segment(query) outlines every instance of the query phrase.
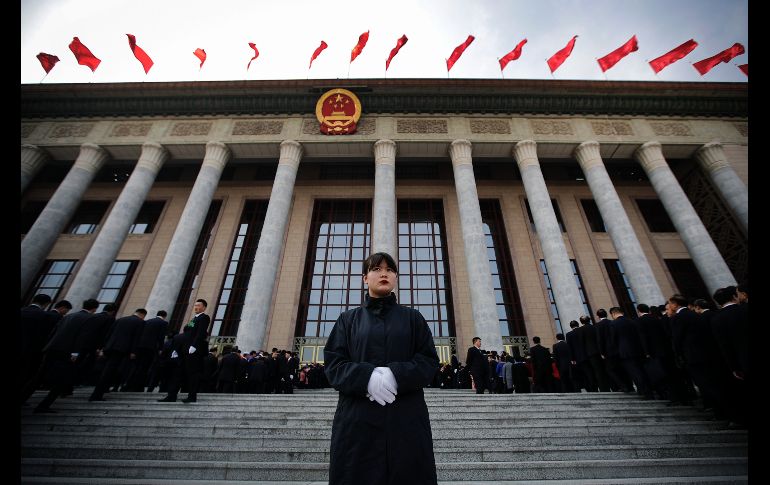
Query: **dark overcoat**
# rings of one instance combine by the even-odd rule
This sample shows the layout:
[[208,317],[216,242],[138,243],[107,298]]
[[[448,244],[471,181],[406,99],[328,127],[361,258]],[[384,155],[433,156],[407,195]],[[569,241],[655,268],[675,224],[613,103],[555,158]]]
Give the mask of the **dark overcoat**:
[[[437,484],[429,416],[422,389],[430,383],[439,366],[439,362],[431,332],[424,318],[418,311],[396,304],[395,295],[384,298],[366,298],[362,306],[342,313],[334,325],[325,347],[325,372],[331,386],[340,392],[333,423],[330,453],[329,485]],[[374,368],[384,366],[391,368],[397,383],[397,395],[394,402],[383,406],[367,398],[367,386]]]

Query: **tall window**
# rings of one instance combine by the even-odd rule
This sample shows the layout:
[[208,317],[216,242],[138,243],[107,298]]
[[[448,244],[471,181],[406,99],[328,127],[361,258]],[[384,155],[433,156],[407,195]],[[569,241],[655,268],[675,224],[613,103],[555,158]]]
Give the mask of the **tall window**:
[[[101,312],[106,304],[113,303],[119,307],[125,294],[134,272],[137,265],[137,261],[122,261],[118,260],[113,263],[97,297],[100,304],[96,312]],[[80,303],[72,302],[75,305]]]
[[652,232],[676,232],[676,229],[672,222],[661,201],[657,199],[637,199],[636,202],[645,221],[651,233]]
[[207,251],[208,244],[211,239],[214,226],[216,222],[222,204],[222,200],[213,200],[210,205],[200,233],[184,279],[174,307],[172,311],[169,328],[178,331],[185,320],[188,307],[193,290],[197,287],[200,270]]
[[[540,264],[548,294],[552,314],[555,320],[556,327],[559,333],[564,333],[563,326],[557,309],[549,275],[546,266],[545,261],[541,258]],[[575,260],[574,259],[570,259],[572,269],[576,284],[577,284],[584,310],[586,315],[591,316],[593,315],[590,304],[587,299],[584,289],[584,285]]]
[[522,310],[508,244],[500,205],[497,200],[480,200],[481,216],[484,229],[489,262],[496,302],[499,323],[502,336],[526,336],[526,330]]
[[145,201],[142,206],[134,222],[129,229],[129,234],[145,234],[152,233],[163,209],[165,202],[163,201]]
[[665,259],[664,261],[678,289],[679,293],[688,298],[702,298],[710,301],[711,294],[708,290],[692,260],[688,259]]
[[105,201],[87,201],[81,202],[77,210],[65,230],[65,233],[72,234],[90,234],[94,233],[105,214],[109,206],[109,202]]
[[216,335],[232,336],[236,335],[240,320],[249,281],[267,209],[268,201],[260,200],[247,200],[244,206],[223,284],[214,316],[214,322],[211,334]]
[[310,230],[310,239],[298,315],[297,336],[316,337],[327,337],[340,313],[361,304],[364,291],[362,271],[362,261],[369,255],[371,204],[370,200],[333,200],[316,200]]
[[592,232],[606,232],[606,227],[598,207],[594,199],[581,199],[581,204],[590,228]]
[[[636,318],[636,307],[637,301],[629,282],[625,274],[624,269],[621,263],[618,259],[603,259],[606,268],[614,291],[620,307],[624,310],[625,316],[629,318]],[[662,304],[661,302],[640,302],[652,305],[657,305]]]
[[443,203],[439,200],[414,200],[407,199],[398,201],[399,274],[398,281],[398,299],[401,304],[418,310],[424,317],[434,337],[445,337],[454,336],[455,332],[453,318],[451,311],[451,294],[449,286],[448,264],[445,254]]
[[[551,199],[552,206],[561,232],[566,232],[566,231],[559,208],[556,199]],[[531,227],[533,233],[537,232],[530,206],[528,202],[528,199],[524,199],[526,209]]]
[[29,303],[35,295],[42,293],[50,296],[54,303],[55,303],[61,291],[71,274],[77,260],[47,260],[42,270],[25,298],[24,303]]

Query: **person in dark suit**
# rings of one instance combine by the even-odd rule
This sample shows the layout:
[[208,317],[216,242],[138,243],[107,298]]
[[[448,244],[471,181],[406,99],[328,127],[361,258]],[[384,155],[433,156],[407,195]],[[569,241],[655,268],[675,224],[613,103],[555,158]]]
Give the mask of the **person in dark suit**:
[[203,365],[204,359],[208,352],[207,338],[210,321],[210,317],[204,313],[207,307],[207,302],[203,299],[197,299],[193,307],[194,314],[193,318],[187,323],[186,327],[190,329],[190,343],[185,360],[185,369],[187,373],[188,385],[188,396],[181,402],[188,403],[193,403],[197,401],[197,394],[199,389],[201,377],[203,373]]
[[211,347],[207,355],[204,359],[204,371],[201,379],[200,390],[202,392],[210,393],[216,391],[217,377],[218,372],[219,360],[217,355],[218,349],[217,347]]
[[146,309],[140,308],[135,311],[133,315],[123,317],[115,321],[107,336],[103,351],[107,358],[103,372],[88,401],[104,401],[104,394],[114,382],[120,367],[125,364],[125,360],[135,360],[137,346],[142,333]]
[[76,369],[76,377],[75,384],[87,383],[95,385],[98,381],[99,375],[93,377],[91,376],[97,356],[97,350],[104,347],[106,337],[115,321],[115,315],[118,308],[116,304],[111,303],[105,305],[102,312],[94,314],[91,318],[87,319],[84,323],[76,344],[78,351],[78,356],[75,363]]
[[168,327],[167,314],[166,310],[159,310],[155,317],[145,321],[138,342],[136,349],[136,358],[127,379],[126,387],[128,391],[132,391],[139,392],[143,391],[148,380],[148,373],[149,369],[161,350],[163,345],[165,335]]
[[174,334],[169,349],[170,351],[167,364],[168,383],[167,386],[167,395],[157,402],[176,402],[178,394],[182,385],[186,380],[186,356],[188,355],[191,339],[192,331],[192,327],[184,327],[183,333]]
[[625,371],[631,378],[637,389],[637,393],[641,395],[646,399],[653,399],[654,397],[646,374],[643,368],[643,361],[645,357],[639,333],[635,322],[625,317],[624,312],[620,307],[612,307],[609,312],[613,319],[612,323],[617,347],[617,355],[622,366]]
[[241,358],[237,352],[233,352],[232,346],[225,345],[222,352],[222,357],[219,363],[217,374],[218,375],[217,384],[217,392],[231,394],[235,392],[235,384],[239,370]]
[[599,350],[606,373],[609,378],[609,384],[612,391],[620,391],[629,392],[633,390],[632,384],[625,371],[618,353],[618,345],[613,321],[607,319],[607,311],[603,308],[596,311],[598,320],[594,325],[596,332]]
[[488,360],[485,352],[481,350],[481,339],[478,337],[473,337],[472,341],[473,345],[468,350],[466,360],[466,366],[473,378],[476,388],[476,394],[483,394],[484,390],[487,386],[489,379]]
[[49,312],[45,311],[45,307],[50,304],[52,298],[48,295],[42,293],[34,296],[30,305],[20,309],[19,331],[20,343],[20,357],[21,369],[19,385],[21,389],[35,374],[39,369],[42,358],[42,350],[56,323]]
[[50,339],[43,349],[44,357],[39,371],[33,379],[26,385],[21,398],[22,405],[36,389],[40,382],[45,378],[51,383],[49,393],[37,406],[33,412],[38,413],[55,412],[49,408],[57,397],[68,390],[71,385],[74,374],[74,362],[78,356],[76,344],[77,339],[85,320],[91,317],[100,304],[96,299],[88,299],[83,302],[82,310],[65,316],[57,324]]
[[731,377],[728,382],[728,392],[729,418],[731,423],[739,427],[747,427],[749,423],[748,418],[750,414],[748,409],[749,397],[748,387],[750,380],[749,357],[750,353],[749,344],[749,303],[739,304],[735,286],[729,286],[717,290],[712,297],[722,309],[712,318],[712,330],[717,340],[722,356],[731,373]]
[[557,333],[556,336],[557,341],[553,346],[553,356],[560,374],[560,390],[565,393],[572,392],[576,392],[571,378],[571,363],[573,360],[570,348],[565,340],[565,336],[561,333]]
[[668,337],[662,321],[651,314],[651,308],[646,304],[637,304],[637,311],[638,317],[635,322],[640,338],[645,359],[643,365],[651,386],[661,399],[670,399],[671,375],[674,369],[674,357],[670,339]]
[[686,380],[692,378],[686,370],[685,351],[684,352],[685,337],[689,330],[687,329],[692,325],[697,325],[697,314],[688,308],[689,301],[683,296],[679,294],[674,294],[668,300],[666,306],[666,310],[669,317],[668,321],[672,343],[675,355],[676,363],[681,379],[685,381],[685,391],[674,393],[678,395],[683,394],[678,403],[679,404],[691,406],[694,394]]
[[595,385],[593,390],[590,383],[594,380],[589,381],[582,371],[580,365],[586,360],[582,346],[579,342],[578,332],[579,324],[575,319],[569,322],[571,330],[565,335],[565,339],[570,351],[571,358],[570,367],[571,371],[570,375],[575,392],[580,392],[583,387],[586,391],[595,390]]
[[591,373],[594,379],[594,383],[598,386],[600,392],[610,392],[609,378],[606,373],[605,367],[601,358],[596,332],[589,316],[583,314],[580,318],[581,327],[577,330],[580,332],[578,335],[586,360],[585,366],[583,370],[584,375]]
[[534,345],[529,349],[534,372],[534,381],[533,392],[552,392],[553,387],[552,362],[551,352],[540,344],[541,338],[536,335],[533,339]]

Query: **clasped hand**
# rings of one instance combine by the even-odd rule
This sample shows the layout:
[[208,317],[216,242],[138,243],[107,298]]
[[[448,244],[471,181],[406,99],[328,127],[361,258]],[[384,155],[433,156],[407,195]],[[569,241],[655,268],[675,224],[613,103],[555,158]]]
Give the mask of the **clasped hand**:
[[389,367],[376,367],[372,373],[367,387],[368,395],[370,401],[375,401],[383,406],[387,403],[394,403],[397,392],[397,385],[395,377]]

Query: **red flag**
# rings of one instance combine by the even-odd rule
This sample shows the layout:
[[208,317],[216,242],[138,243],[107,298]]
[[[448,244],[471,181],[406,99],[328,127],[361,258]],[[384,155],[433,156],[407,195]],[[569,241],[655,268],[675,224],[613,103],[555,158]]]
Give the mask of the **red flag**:
[[527,43],[527,39],[525,38],[511,51],[507,54],[501,58],[499,60],[501,71],[505,68],[508,63],[519,58],[521,54],[523,45]]
[[200,59],[201,63],[200,62],[199,70],[201,69],[206,60],[207,56],[205,50],[200,48],[197,48],[193,53],[194,55]]
[[402,35],[402,37],[398,39],[396,46],[392,49],[388,58],[386,61],[386,72],[390,63],[393,58],[399,51],[403,45],[405,45],[408,40],[407,35]]
[[252,61],[256,59],[259,55],[259,52],[255,44],[250,42],[247,44],[254,50],[255,54],[253,58],[251,58],[251,59],[247,65],[247,70],[248,70]]
[[736,66],[748,77],[749,76],[748,69],[748,63],[740,65]]
[[322,51],[328,47],[327,43],[326,42],[322,40],[319,46],[314,52],[310,59],[309,70],[312,66],[312,63],[318,56]]
[[144,50],[137,46],[135,36],[131,34],[126,34],[128,38],[129,45],[136,58],[140,61],[144,69],[146,74],[147,74],[154,63]]
[[735,43],[733,46],[713,56],[694,63],[693,66],[701,75],[704,75],[717,65],[723,62],[727,63],[735,57],[744,53],[745,51],[744,47],[739,43]]
[[638,44],[635,34],[627,42],[620,47],[601,58],[597,59],[601,69],[604,72],[612,67],[624,57],[630,53],[638,50]]
[[85,65],[91,69],[93,73],[100,64],[101,60],[95,57],[87,47],[81,43],[78,37],[73,37],[72,41],[69,45],[70,50],[72,51],[80,65]]
[[570,56],[575,44],[576,38],[579,36],[575,35],[564,48],[560,50],[547,60],[547,63],[552,73],[559,68],[562,63]]
[[469,35],[466,41],[456,47],[453,51],[449,58],[446,60],[448,73],[453,66],[466,49],[475,39],[474,35]]
[[692,39],[690,39],[667,53],[649,62],[650,65],[656,74],[669,65],[681,59],[687,55],[698,46],[698,43]]
[[57,56],[48,54],[42,52],[36,55],[47,75],[50,71],[60,59]]
[[369,31],[361,34],[359,37],[358,43],[354,47],[351,52],[351,57],[350,62],[352,63],[355,58],[361,53],[367,42],[369,37]]

